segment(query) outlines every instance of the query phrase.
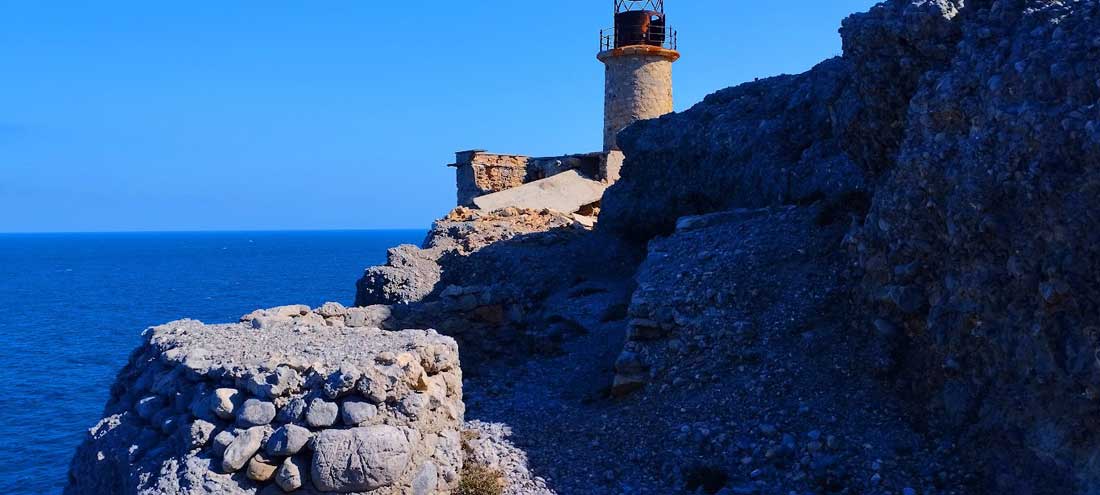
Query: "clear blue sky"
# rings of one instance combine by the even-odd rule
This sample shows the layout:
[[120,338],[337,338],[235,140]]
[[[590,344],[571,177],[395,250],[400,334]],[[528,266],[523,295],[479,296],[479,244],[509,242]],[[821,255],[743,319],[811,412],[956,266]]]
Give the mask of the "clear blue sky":
[[[594,151],[600,148],[603,71],[596,58],[598,29],[611,25],[611,0],[427,2],[334,0],[321,2],[235,1],[159,2],[126,0],[49,2],[0,0],[0,232],[195,230],[424,228],[454,205],[452,152],[472,148],[536,155]],[[873,0],[792,0],[781,2],[666,0],[670,23],[679,30],[682,58],[674,70],[676,109],[685,109],[715,90],[759,77],[804,71],[822,59],[840,53],[839,22],[849,13],[869,9]]]

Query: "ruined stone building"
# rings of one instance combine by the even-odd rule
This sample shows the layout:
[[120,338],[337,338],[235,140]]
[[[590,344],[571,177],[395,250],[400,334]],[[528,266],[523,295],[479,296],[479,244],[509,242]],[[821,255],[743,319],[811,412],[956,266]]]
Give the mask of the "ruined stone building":
[[673,111],[672,80],[672,65],[679,57],[676,32],[668,27],[663,0],[614,0],[614,28],[601,31],[598,58],[605,66],[605,97],[602,151],[597,152],[538,158],[520,155],[490,153],[484,150],[469,150],[456,153],[455,167],[458,205],[486,209],[490,206],[545,207],[545,200],[552,197],[559,208],[572,209],[571,213],[594,203],[596,207],[604,189],[619,179],[624,157],[616,143],[617,132],[637,121],[659,117]]

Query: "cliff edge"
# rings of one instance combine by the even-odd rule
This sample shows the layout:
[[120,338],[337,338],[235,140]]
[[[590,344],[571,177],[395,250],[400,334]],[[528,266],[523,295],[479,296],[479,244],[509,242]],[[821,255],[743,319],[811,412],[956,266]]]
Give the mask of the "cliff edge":
[[[449,439],[460,427],[470,432],[465,455],[457,459],[450,439],[422,449],[406,435],[408,459],[387,472],[388,484],[368,493],[414,493],[419,479],[434,479],[439,494],[458,488],[469,465],[487,469],[506,493],[789,495],[793,493],[1086,495],[1100,491],[1100,275],[1094,188],[1100,156],[1100,3],[1093,0],[887,0],[842,22],[843,54],[803,73],[760,80],[714,93],[687,111],[637,123],[617,136],[626,157],[619,179],[600,200],[595,228],[566,211],[458,209],[436,224],[423,245],[396,248],[385,266],[370,268],[358,285],[357,308],[338,316],[334,307],[288,318],[309,318],[321,333],[356,325],[389,329],[432,328],[455,339],[463,354],[463,384],[438,401],[474,421],[443,414],[433,424],[419,426],[400,404],[427,391],[412,387],[373,405],[395,414],[383,424]],[[177,399],[153,399],[161,372],[191,369],[151,339],[121,375],[104,422],[75,457],[73,486],[112,486],[124,494],[159,486],[260,487],[248,475],[219,473],[207,446],[166,457],[155,449],[128,461],[127,447],[145,436],[176,449],[189,444],[174,439]],[[271,327],[277,336],[313,349],[402,346],[427,373],[435,361],[407,349],[424,339],[454,351],[454,342],[431,331],[324,334],[278,334],[297,324],[278,312],[253,314],[251,326],[226,327],[238,333]],[[249,378],[230,367],[196,381],[268,399],[247,388]],[[317,371],[294,392],[339,402],[345,397],[324,398],[326,383],[345,383]],[[350,360],[362,371],[379,363],[350,354],[326,356],[330,366]],[[325,481],[348,475],[321,469]]]

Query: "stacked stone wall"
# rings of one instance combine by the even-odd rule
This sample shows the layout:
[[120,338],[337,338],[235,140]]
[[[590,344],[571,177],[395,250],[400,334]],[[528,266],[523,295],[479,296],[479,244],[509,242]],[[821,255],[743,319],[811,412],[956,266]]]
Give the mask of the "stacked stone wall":
[[476,152],[460,152],[456,162],[457,202],[458,206],[470,206],[476,197],[508,189],[522,185],[527,181],[527,168],[529,157],[517,155],[507,155]]
[[450,493],[457,485],[462,464],[461,431],[464,413],[461,373],[456,342],[433,331],[413,330],[388,332],[372,328],[365,315],[331,303],[315,311],[303,306],[287,306],[246,315],[239,324],[207,326],[195,321],[175,322],[147,331],[147,343],[136,351],[114,385],[104,421],[92,429],[73,461],[67,494],[205,494],[364,493],[378,495]]

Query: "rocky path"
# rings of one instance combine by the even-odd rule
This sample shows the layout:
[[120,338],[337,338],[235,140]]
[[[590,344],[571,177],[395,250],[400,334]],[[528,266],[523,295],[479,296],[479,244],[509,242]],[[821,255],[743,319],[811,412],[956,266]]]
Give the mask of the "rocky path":
[[[621,457],[621,448],[616,444],[614,423],[620,420],[616,406],[607,397],[616,358],[622,347],[625,336],[625,322],[619,321],[590,332],[564,343],[561,355],[519,361],[494,363],[466,379],[468,418],[508,424],[513,430],[512,442],[527,453],[532,471],[546,480],[548,486],[557,493],[672,493],[673,488],[629,465],[630,461]],[[647,489],[636,491],[632,488],[643,486]]]

